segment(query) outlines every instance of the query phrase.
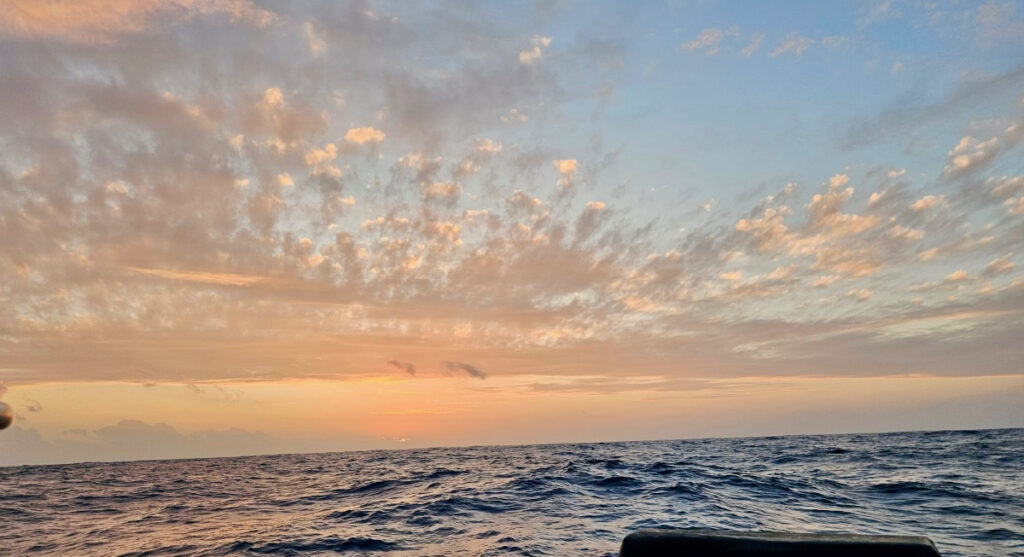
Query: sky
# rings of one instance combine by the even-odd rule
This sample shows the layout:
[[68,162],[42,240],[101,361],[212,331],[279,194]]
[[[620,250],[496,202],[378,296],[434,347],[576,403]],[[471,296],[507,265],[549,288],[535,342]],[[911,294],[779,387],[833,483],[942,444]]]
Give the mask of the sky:
[[0,396],[16,412],[15,425],[0,433],[0,465],[413,447],[1024,426],[1024,3],[945,1],[786,2],[754,7],[745,2],[387,2],[216,0],[7,0],[0,7]]

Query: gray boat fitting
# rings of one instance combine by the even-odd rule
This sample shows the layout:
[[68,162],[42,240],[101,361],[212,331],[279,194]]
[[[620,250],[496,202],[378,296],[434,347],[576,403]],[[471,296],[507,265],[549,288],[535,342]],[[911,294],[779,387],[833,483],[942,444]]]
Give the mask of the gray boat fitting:
[[619,557],[808,557],[813,556],[848,557],[941,557],[931,539],[917,536],[865,535],[837,533],[812,534],[777,532],[750,532],[708,529],[644,529],[630,534],[622,541]]

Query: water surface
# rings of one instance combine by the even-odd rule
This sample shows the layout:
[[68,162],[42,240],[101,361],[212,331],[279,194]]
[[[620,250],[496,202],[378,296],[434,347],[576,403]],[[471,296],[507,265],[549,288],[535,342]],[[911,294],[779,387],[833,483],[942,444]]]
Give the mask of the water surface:
[[123,555],[289,555],[338,554],[441,555],[615,555],[622,536],[641,527],[700,527],[927,535],[935,541],[943,555],[1024,555],[1024,429],[981,431],[818,436],[413,450],[0,468],[0,554]]

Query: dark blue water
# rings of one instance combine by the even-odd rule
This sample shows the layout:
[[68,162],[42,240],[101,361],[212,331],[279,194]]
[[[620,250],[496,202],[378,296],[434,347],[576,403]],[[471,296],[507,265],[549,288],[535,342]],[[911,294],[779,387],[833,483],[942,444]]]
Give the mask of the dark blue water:
[[120,555],[258,555],[357,554],[436,555],[614,555],[624,534],[641,527],[702,527],[927,535],[934,540],[944,555],[1024,555],[1024,429],[969,432],[912,433],[441,449],[0,468],[0,554]]

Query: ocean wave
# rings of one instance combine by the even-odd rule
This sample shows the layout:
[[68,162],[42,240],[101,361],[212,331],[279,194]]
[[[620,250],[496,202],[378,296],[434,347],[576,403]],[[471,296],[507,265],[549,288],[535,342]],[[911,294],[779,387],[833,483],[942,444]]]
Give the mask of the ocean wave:
[[1019,554],[1024,546],[1024,486],[1019,480],[1024,460],[1024,429],[973,432],[945,432],[506,447],[482,447],[191,460],[0,468],[0,554],[147,555],[312,555],[321,554],[456,555],[614,555],[624,534],[641,527],[697,527],[916,534],[932,537],[945,556]]

